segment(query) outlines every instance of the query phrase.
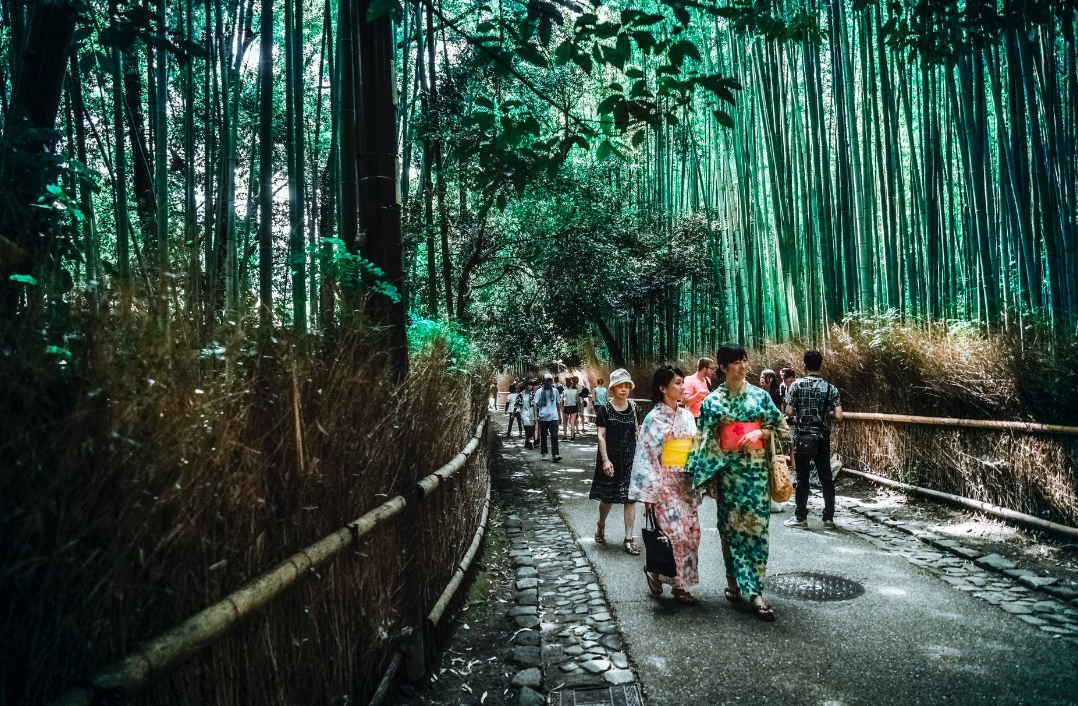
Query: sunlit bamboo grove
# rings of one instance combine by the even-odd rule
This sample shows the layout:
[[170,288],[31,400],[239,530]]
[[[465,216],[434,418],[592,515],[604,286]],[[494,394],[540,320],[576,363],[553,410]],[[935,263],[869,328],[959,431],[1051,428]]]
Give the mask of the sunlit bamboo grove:
[[1078,80],[1074,9],[1063,2],[804,0],[717,4],[660,0],[629,5],[548,0],[494,5],[456,0],[109,0],[3,0],[0,71],[4,148],[0,299],[9,322],[83,303],[98,312],[138,310],[158,320],[160,331],[210,346],[231,328],[289,327],[302,337],[325,332],[358,304],[390,332],[390,347],[403,361],[405,312],[458,321],[502,361],[556,356],[596,346],[614,361],[706,349],[723,340],[821,340],[830,324],[855,315],[970,321],[992,330],[1040,325],[1070,336],[1078,302],[1078,215],[1075,210]]

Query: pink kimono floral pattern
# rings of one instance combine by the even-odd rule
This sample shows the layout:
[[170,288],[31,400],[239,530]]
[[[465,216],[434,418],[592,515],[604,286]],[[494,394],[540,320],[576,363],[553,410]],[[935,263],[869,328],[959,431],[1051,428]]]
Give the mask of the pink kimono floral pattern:
[[670,540],[678,573],[676,577],[658,576],[659,580],[680,589],[686,589],[698,583],[699,548],[701,532],[697,509],[701,495],[693,486],[693,476],[682,467],[664,467],[660,464],[663,441],[674,439],[692,439],[696,432],[695,420],[690,412],[683,408],[673,409],[661,402],[645,418],[641,426],[635,454],[629,491],[630,499],[654,504],[657,524]]

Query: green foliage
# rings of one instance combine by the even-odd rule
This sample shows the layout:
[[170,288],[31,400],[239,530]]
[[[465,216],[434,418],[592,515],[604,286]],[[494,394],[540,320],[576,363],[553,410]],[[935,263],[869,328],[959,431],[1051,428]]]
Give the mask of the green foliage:
[[348,251],[343,241],[338,238],[324,238],[320,243],[308,246],[308,253],[318,262],[320,270],[327,276],[331,276],[343,289],[354,294],[362,294],[370,292],[386,296],[394,302],[400,301],[400,294],[396,287],[384,279],[384,272],[362,256]]
[[479,353],[458,323],[426,318],[410,312],[407,332],[410,356],[413,360],[422,357],[442,356],[447,364],[447,370],[451,375],[468,374],[475,371],[480,362]]

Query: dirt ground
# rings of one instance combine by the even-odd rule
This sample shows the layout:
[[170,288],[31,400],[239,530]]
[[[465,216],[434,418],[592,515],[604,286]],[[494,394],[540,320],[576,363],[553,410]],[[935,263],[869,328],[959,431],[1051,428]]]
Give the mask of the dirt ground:
[[867,480],[848,476],[838,478],[835,493],[858,499],[862,504],[873,506],[897,519],[920,522],[932,532],[950,537],[984,553],[995,553],[1015,561],[1019,567],[1042,574],[1056,576],[1062,583],[1078,590],[1078,542],[1046,533],[1022,528],[997,518],[963,508],[952,507],[938,502],[879,486]]

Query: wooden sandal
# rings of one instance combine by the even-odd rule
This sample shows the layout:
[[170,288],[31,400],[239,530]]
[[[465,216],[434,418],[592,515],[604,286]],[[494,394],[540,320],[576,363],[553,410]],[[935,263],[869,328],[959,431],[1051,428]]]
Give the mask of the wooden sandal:
[[724,590],[724,595],[726,600],[732,603],[740,603],[744,600],[739,590],[732,589],[728,587]]
[[632,556],[638,556],[642,553],[635,545],[633,538],[626,538],[623,542],[623,548],[626,553]]

